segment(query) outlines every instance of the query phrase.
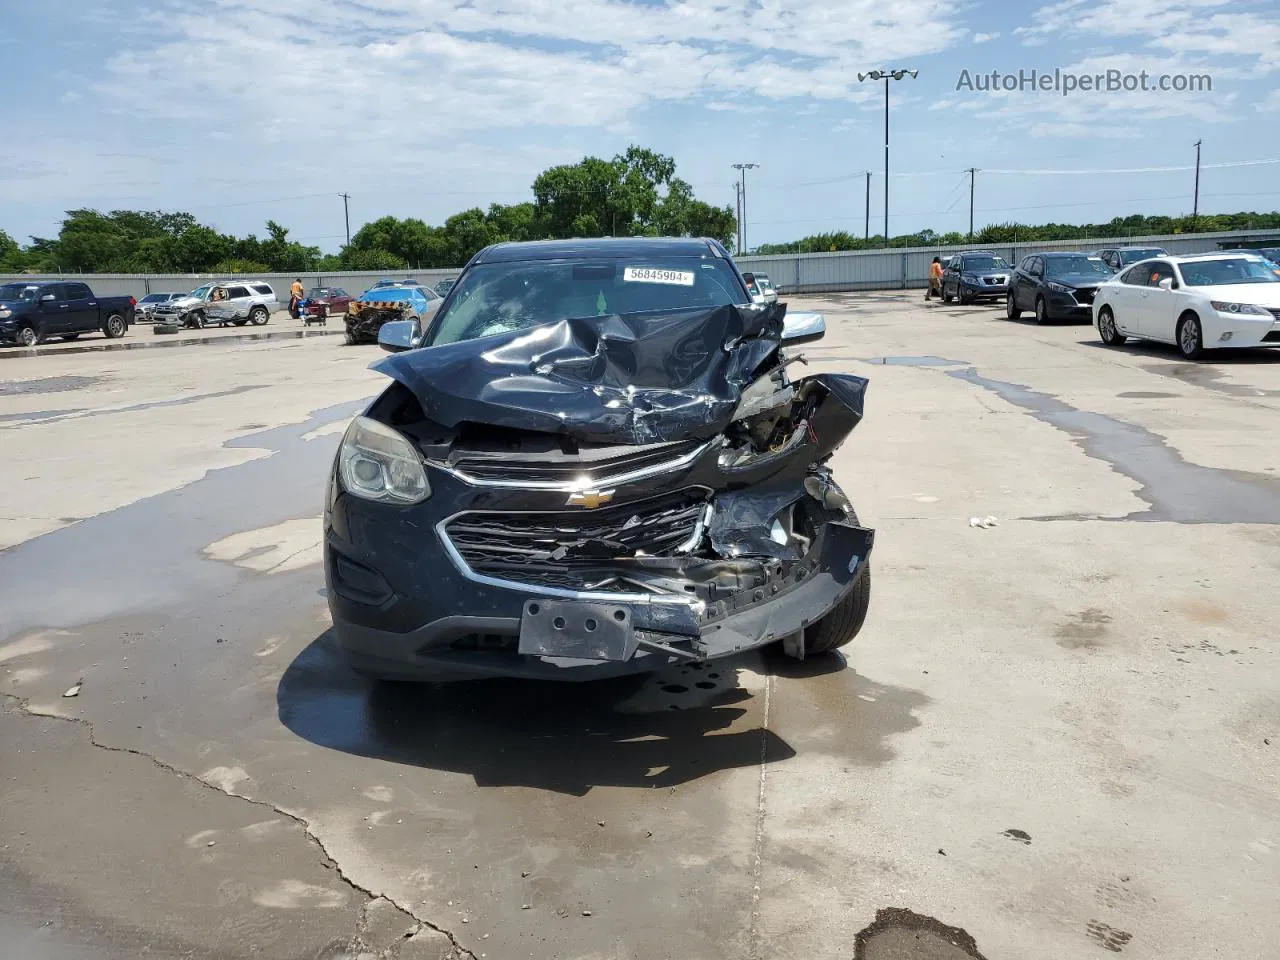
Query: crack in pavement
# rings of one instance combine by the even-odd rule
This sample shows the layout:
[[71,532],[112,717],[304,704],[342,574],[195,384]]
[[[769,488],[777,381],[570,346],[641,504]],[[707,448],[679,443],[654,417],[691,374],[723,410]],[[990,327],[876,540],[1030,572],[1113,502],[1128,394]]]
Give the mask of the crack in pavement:
[[771,667],[765,675],[763,714],[761,722],[761,740],[755,826],[753,842],[753,876],[751,918],[749,937],[749,959],[759,960],[760,940],[759,927],[763,863],[764,832],[766,811],[765,807],[770,713],[773,685],[773,673]]
[[[445,936],[458,954],[471,960],[478,960],[475,953],[461,944],[453,932],[421,916],[389,895],[361,885],[346,874],[339,863],[330,855],[323,842],[305,818],[265,800],[248,797],[225,790],[195,775],[180,769],[144,751],[133,748],[109,745],[97,740],[94,724],[86,719],[33,710],[27,699],[1,690],[0,695],[16,703],[24,716],[53,719],[82,726],[88,731],[88,744],[104,751],[135,756],[149,761],[157,767],[180,778],[194,782],[215,793],[270,810],[301,827],[305,835],[320,853],[322,866],[333,871],[342,883],[367,898],[361,910],[360,925],[367,925],[367,914],[370,904],[379,900],[386,901],[423,927]],[[357,934],[362,935],[361,926],[357,925]]]

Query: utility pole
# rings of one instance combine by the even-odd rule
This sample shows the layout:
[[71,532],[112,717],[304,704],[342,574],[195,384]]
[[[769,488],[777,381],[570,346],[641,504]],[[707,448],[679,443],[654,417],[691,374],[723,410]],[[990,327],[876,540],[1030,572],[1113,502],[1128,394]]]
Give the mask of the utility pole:
[[349,203],[350,195],[345,192],[339,196],[344,200],[344,218],[346,226],[346,245],[350,246],[351,239],[350,234],[349,211]]
[[735,199],[736,227],[736,255],[742,255],[742,220],[741,191],[739,182],[735,179],[734,183]]
[[974,221],[974,204],[975,176],[978,168],[972,167],[964,171],[970,174],[970,194],[969,219],[968,242],[973,243]]
[[1202,140],[1198,139],[1195,143],[1196,153],[1195,179],[1194,184],[1193,215],[1193,229],[1198,221],[1198,205]]
[[890,80],[900,80],[909,75],[914,79],[918,76],[918,70],[910,69],[881,70],[877,69],[866,73],[859,72],[857,76],[859,83],[867,80],[878,81],[883,79],[885,84],[885,128],[884,157],[885,177],[884,192],[885,196],[884,217],[884,228],[885,246],[889,246],[889,94]]
[[739,220],[741,233],[740,248],[740,255],[745,254],[747,249],[747,241],[746,218],[747,213],[746,192],[746,171],[761,166],[757,163],[736,163],[731,166],[741,172],[740,198],[739,202],[740,216]]
[[865,213],[865,220],[864,227],[865,239],[869,244],[869,217],[870,213],[869,208],[871,180],[871,170],[864,171],[866,180],[865,201],[864,209]]

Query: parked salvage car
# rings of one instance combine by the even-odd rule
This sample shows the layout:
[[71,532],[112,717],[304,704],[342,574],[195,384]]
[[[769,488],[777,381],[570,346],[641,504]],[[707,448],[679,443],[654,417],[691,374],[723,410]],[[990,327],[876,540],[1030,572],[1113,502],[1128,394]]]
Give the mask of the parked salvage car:
[[701,662],[776,643],[797,658],[826,652],[849,643],[860,632],[869,606],[872,537],[835,481],[827,462],[862,417],[866,379],[830,373],[790,380],[788,348],[823,336],[820,314],[788,314],[785,304],[754,304],[726,248],[712,239],[607,238],[501,244],[484,249],[468,262],[447,302],[428,322],[404,321],[383,326],[379,342],[395,354],[372,366],[393,381],[345,433],[329,479],[324,516],[324,561],[336,642],[357,671],[376,678],[446,680],[494,676],[579,680]]
[[1101,258],[1113,272],[1117,272],[1128,266],[1146,259],[1168,256],[1167,250],[1160,247],[1122,246],[1123,247],[1107,248],[1098,251],[1095,255]]
[[1175,344],[1187,359],[1198,359],[1211,349],[1265,346],[1280,346],[1280,278],[1263,257],[1219,254],[1152,259],[1135,265],[1100,286],[1094,304],[1094,323],[1104,344],[1117,347],[1134,337]]
[[432,316],[442,301],[441,296],[429,288],[418,285],[398,285],[394,286],[376,286],[349,302],[345,319],[347,344],[375,343],[382,325],[390,321],[415,319],[423,322]]
[[185,294],[178,292],[164,292],[160,293],[149,293],[137,302],[135,309],[135,322],[151,322],[154,318],[154,311],[160,305],[182,298]]
[[455,284],[458,279],[455,277],[448,277],[440,281],[435,285],[434,290],[442,297],[446,296]]
[[742,276],[753,303],[768,303],[777,302],[778,295],[767,275],[751,272],[742,272]]
[[329,315],[340,316],[345,315],[350,304],[354,298],[341,287],[316,287],[308,291],[302,307],[302,318],[305,324],[316,322],[326,323]]
[[123,337],[134,320],[136,300],[133,296],[97,297],[84,282],[58,281],[33,283],[15,282],[0,285],[0,343],[15,343],[28,347],[35,346],[53,336],[66,341],[75,340],[83,333],[100,331],[108,338]]
[[390,287],[411,286],[419,286],[421,282],[412,278],[400,279],[402,280],[390,279],[385,279],[377,281],[370,289],[378,289]]
[[224,326],[229,323],[239,326],[247,324],[262,325],[267,323],[271,313],[279,309],[279,302],[271,285],[263,281],[224,280],[203,285],[184,297],[157,306],[152,315],[157,322],[179,323],[184,326],[200,328],[210,325]]
[[950,257],[945,267],[942,282],[942,295],[945,303],[957,298],[961,304],[969,304],[980,300],[1003,299],[1007,293],[1010,267],[1003,257],[987,252],[968,252]]
[[1038,324],[1059,320],[1081,320],[1087,322],[1092,320],[1092,305],[1098,286],[1112,276],[1112,272],[1098,256],[1073,252],[1047,252],[1025,256],[1011,276],[1006,297],[1006,317],[1011,320],[1017,320],[1024,310],[1033,310]]

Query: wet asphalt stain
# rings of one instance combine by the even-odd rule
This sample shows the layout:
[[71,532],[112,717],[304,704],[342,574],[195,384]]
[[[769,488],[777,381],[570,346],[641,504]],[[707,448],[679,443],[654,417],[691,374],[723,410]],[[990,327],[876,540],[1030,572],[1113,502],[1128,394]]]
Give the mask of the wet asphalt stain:
[[1031,845],[1031,838],[1030,834],[1020,829],[1012,828],[1002,832],[1002,836],[1024,845]]
[[350,754],[411,766],[470,774],[478,787],[522,787],[581,797],[596,787],[672,788],[719,772],[795,758],[797,752],[774,731],[742,722],[758,695],[737,685],[737,661],[721,661],[725,681],[716,692],[690,699],[680,710],[669,710],[669,697],[653,696],[653,684],[663,687],[662,677],[633,676],[582,683],[495,679],[440,684],[370,683],[350,671],[327,631],[305,648],[284,671],[277,687],[277,714],[283,726],[309,743]]
[[1091,920],[1086,927],[1087,935],[1105,949],[1111,952],[1120,953],[1123,949],[1132,939],[1132,934],[1112,927],[1105,923],[1095,920]]
[[240,385],[223,391],[201,394],[193,394],[167,400],[141,403],[122,407],[64,411],[53,411],[50,416],[37,419],[37,414],[16,415],[38,424],[56,422],[67,419],[83,419],[99,416],[104,416],[186,405],[200,401],[238,395],[256,390],[268,388],[271,384]]
[[863,359],[865,363],[890,366],[933,367],[967,366],[967,362],[926,355],[919,356],[905,355],[903,356],[888,356]]
[[270,456],[210,471],[194,483],[147,498],[21,543],[0,555],[0,642],[33,628],[64,628],[168,606],[195,596],[224,594],[241,581],[245,571],[202,557],[204,547],[233,534],[270,526],[290,517],[317,516],[322,510],[325,481],[340,437],[335,434],[304,440],[303,436],[331,422],[353,416],[368,404],[365,399],[316,410],[308,420],[232,439],[224,447],[271,450]]
[[1068,650],[1097,650],[1104,646],[1104,640],[1110,632],[1109,624],[1113,621],[1111,616],[1096,608],[1090,608],[1080,612],[1059,626],[1055,632],[1058,645]]
[[18,396],[46,394],[78,390],[98,385],[106,381],[105,377],[87,376],[61,376],[26,380],[18,380],[0,381],[0,396]]
[[1116,394],[1117,398],[1130,399],[1177,399],[1180,395],[1171,393],[1152,391],[1130,391]]
[[1221,370],[1212,365],[1200,363],[1181,363],[1177,364],[1143,364],[1140,368],[1146,372],[1238,398],[1252,399],[1274,397],[1280,397],[1280,389],[1264,389],[1225,381]]
[[82,413],[86,408],[74,408],[69,409],[42,411],[33,411],[22,413],[0,414],[0,422],[39,420],[44,420]]
[[1088,456],[1104,462],[1141,485],[1135,495],[1151,505],[1151,509],[1126,516],[1123,520],[1168,521],[1183,523],[1251,523],[1280,524],[1280,480],[1265,475],[1211,468],[1188,463],[1157,434],[1144,428],[1097,413],[1081,411],[1052,396],[1018,384],[983,377],[972,367],[961,370],[946,370],[946,374],[992,392],[1016,406],[1026,409],[1031,416],[1071,435]]
[[877,911],[875,921],[856,935],[854,960],[985,960],[972,936],[961,928],[946,925],[931,917],[920,915],[903,908],[885,908]]
[[236,342],[296,339],[344,334],[345,329],[334,329],[285,331],[251,334],[229,335],[216,337],[173,339],[160,338],[156,340],[113,340],[71,348],[61,348],[54,350],[46,350],[39,347],[0,350],[0,359],[17,359],[48,355],[62,355],[111,351],[184,347],[206,347],[224,344],[234,346]]

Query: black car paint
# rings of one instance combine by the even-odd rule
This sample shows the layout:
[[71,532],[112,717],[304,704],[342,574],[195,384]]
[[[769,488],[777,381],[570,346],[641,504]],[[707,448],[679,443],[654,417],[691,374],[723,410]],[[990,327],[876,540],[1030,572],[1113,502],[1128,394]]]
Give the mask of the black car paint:
[[[1046,319],[1050,321],[1065,320],[1091,322],[1093,300],[1099,285],[1109,279],[1107,275],[1083,273],[1049,277],[1048,265],[1052,260],[1074,259],[1083,255],[1078,253],[1051,252],[1028,255],[1021,260],[1011,275],[1008,294],[1016,311],[1036,312],[1039,303],[1043,303]],[[1071,289],[1067,291],[1052,289],[1050,283]]]
[[[942,281],[942,291],[944,299],[956,298],[963,304],[992,299],[1003,298],[1007,291],[1007,281],[1011,271],[1009,267],[986,269],[980,269],[978,275],[979,283],[974,284],[964,280],[964,274],[972,272],[965,264],[972,258],[981,258],[986,259],[998,257],[998,254],[974,251],[966,254],[953,255],[945,264]],[[1004,283],[994,282],[1001,277],[1006,278]]]
[[[786,305],[741,306],[686,317],[685,351],[673,350],[671,317],[601,317],[532,327],[562,335],[561,365],[536,363],[537,343],[528,331],[401,353],[376,366],[396,378],[366,413],[409,437],[426,463],[432,495],[410,507],[368,501],[345,491],[334,467],[325,508],[325,571],[336,640],[354,666],[377,676],[441,680],[503,675],[578,680],[660,668],[668,662],[724,656],[796,635],[840,603],[866,573],[874,533],[860,525],[823,463],[860,420],[865,379],[825,374],[776,388],[803,399],[805,417],[778,448],[741,465],[721,461],[733,412],[788,381],[776,354]],[[495,537],[544,517],[564,530],[608,516],[642,518],[665,498],[685,493],[705,499],[711,521],[697,552],[621,556],[565,533],[558,560],[497,575],[481,563],[465,563],[445,530],[455,523],[492,524]],[[533,638],[530,617],[539,597],[630,621],[636,642],[624,659],[594,659],[587,637],[572,638],[559,656],[529,656],[545,638]],[[480,252],[467,268],[478,262],[642,256],[659,243],[664,256],[681,249],[729,257],[715,241],[619,241],[503,245]],[[541,488],[518,480],[536,470],[590,474],[607,487],[613,503],[602,510],[571,508],[566,490]],[[617,470],[591,470],[602,459],[661,458],[671,445],[697,448],[673,470],[629,480],[610,480]],[[774,515],[793,506],[813,529],[812,547],[802,555],[770,537]],[[653,381],[613,415],[626,390],[613,377],[633,365]],[[489,374],[521,380],[520,399],[508,408],[489,392]],[[667,393],[705,398],[698,421],[662,403],[664,376]],[[478,360],[505,347],[512,354],[501,372]],[[623,594],[592,585],[610,578],[633,584]],[[483,485],[475,479],[495,472],[510,486]],[[715,326],[715,336],[703,336],[699,323]]]
[[[23,327],[33,328],[38,342],[53,337],[75,337],[88,332],[101,331],[107,334],[107,322],[113,315],[123,319],[122,335],[134,321],[136,300],[131,296],[97,297],[87,285],[78,281],[47,281],[27,284],[15,281],[14,285],[26,288],[35,287],[35,293],[30,300],[6,300],[1,302],[9,316],[0,317],[0,342],[18,343]],[[56,299],[44,300],[40,298],[52,295]]]

